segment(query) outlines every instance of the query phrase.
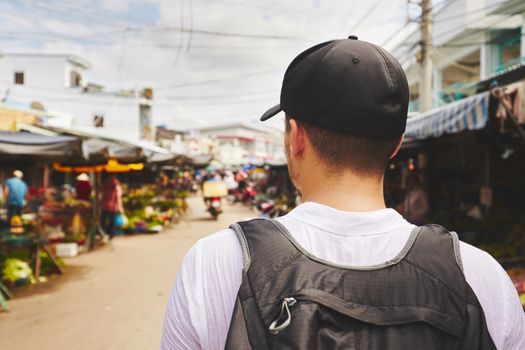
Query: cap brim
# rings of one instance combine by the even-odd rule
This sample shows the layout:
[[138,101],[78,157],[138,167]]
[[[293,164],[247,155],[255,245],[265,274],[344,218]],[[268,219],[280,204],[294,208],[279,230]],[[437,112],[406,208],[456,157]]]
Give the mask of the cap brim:
[[276,115],[283,110],[282,109],[280,105],[281,104],[278,104],[269,109],[261,116],[260,121],[265,121]]

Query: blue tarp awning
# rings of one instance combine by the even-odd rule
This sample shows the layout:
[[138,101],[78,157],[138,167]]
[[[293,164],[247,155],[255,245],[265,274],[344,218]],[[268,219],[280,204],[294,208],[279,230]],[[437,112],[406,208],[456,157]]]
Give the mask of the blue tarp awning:
[[435,137],[439,137],[445,134],[451,134],[460,132],[466,130],[478,130],[484,128],[488,119],[488,109],[489,91],[478,94],[447,105],[418,115],[408,119],[405,135],[406,139],[414,139],[418,140]]

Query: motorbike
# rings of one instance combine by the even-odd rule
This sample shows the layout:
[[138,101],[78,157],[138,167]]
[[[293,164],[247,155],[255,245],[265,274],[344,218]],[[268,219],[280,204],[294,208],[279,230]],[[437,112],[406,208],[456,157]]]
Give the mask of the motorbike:
[[211,215],[214,220],[218,220],[218,216],[222,213],[222,209],[221,198],[219,197],[209,197],[211,198],[206,198],[205,201],[207,205],[207,210]]
[[257,195],[257,192],[255,188],[253,183],[248,183],[245,188],[241,192],[237,189],[228,189],[228,195],[227,199],[229,204],[232,205],[238,202],[242,202],[245,206],[249,206],[253,205]]
[[221,181],[206,181],[203,183],[203,187],[202,191],[207,210],[212,216],[213,220],[217,220],[219,215],[222,211],[221,197],[227,196],[228,192],[227,187],[225,183]]
[[266,218],[276,218],[284,215],[288,213],[288,205],[269,199],[265,200],[260,200],[256,203],[256,207],[259,212],[261,217]]
[[257,196],[257,191],[253,183],[248,183],[243,192],[242,199],[242,203],[246,206],[252,206]]
[[275,209],[275,202],[271,200],[267,199],[269,200],[259,200],[255,205],[255,206],[259,213],[261,217],[268,218],[274,218],[273,213]]
[[228,191],[227,200],[228,204],[232,205],[236,203],[241,201],[241,197],[242,193],[237,189],[229,189]]

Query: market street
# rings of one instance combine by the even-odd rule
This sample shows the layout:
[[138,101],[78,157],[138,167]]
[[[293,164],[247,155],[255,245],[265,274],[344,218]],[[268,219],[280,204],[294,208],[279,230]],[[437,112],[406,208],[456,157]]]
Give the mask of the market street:
[[212,221],[204,206],[200,197],[189,198],[188,217],[172,229],[157,235],[146,235],[119,237],[115,238],[112,249],[106,246],[94,252],[66,260],[67,268],[64,276],[57,278],[46,284],[37,287],[37,291],[26,293],[22,292],[9,302],[10,313],[0,313],[0,349],[19,350],[39,349],[44,350],[79,349],[157,349],[159,345],[166,303],[178,266],[190,246],[201,237],[226,227],[232,222],[252,217],[256,214],[239,204],[232,206],[224,205],[225,212],[220,216],[218,221]]

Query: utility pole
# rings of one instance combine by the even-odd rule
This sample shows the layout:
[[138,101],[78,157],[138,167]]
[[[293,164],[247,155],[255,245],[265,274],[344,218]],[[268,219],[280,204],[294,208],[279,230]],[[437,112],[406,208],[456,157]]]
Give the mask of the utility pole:
[[432,82],[433,68],[432,35],[432,0],[421,0],[422,13],[420,26],[421,36],[421,77],[419,86],[420,94],[420,111],[423,112],[427,111],[433,108],[433,101]]

